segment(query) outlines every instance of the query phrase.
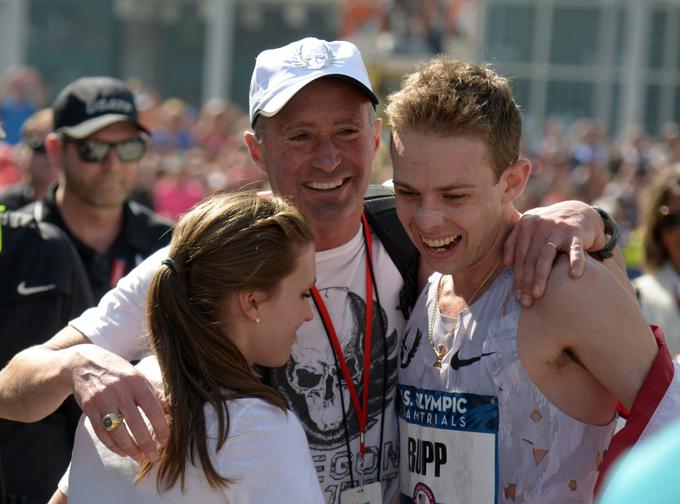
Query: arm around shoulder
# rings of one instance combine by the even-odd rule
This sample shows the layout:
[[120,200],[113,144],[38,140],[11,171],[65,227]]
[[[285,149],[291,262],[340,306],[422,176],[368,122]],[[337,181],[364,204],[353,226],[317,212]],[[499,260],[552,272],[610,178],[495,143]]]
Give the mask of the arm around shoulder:
[[117,286],[104,295],[97,306],[89,309],[76,319],[71,321],[70,325],[86,335],[91,342],[128,359],[140,359],[149,354],[146,332],[146,299],[151,281],[162,260],[167,256],[168,251],[167,247],[158,251],[146,259],[118,282]]
[[28,422],[40,420],[56,410],[67,396],[73,391],[70,377],[71,369],[75,366],[73,346],[90,342],[85,336],[74,328],[67,326],[44,344],[31,347],[17,354],[0,373],[0,417],[10,420]]

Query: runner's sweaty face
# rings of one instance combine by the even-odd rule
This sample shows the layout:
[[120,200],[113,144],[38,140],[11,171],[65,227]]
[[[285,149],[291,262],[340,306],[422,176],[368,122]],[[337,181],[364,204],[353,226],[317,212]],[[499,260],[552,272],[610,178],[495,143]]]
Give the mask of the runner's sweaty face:
[[414,213],[414,221],[417,226],[424,229],[442,226],[445,221],[445,214],[440,210],[417,207]]
[[397,211],[403,226],[429,266],[442,273],[460,273],[490,255],[496,256],[509,226],[512,204],[511,195],[504,193],[506,172],[498,181],[486,144],[480,138],[464,136],[441,137],[407,130],[394,133],[394,140],[391,151],[393,164]]

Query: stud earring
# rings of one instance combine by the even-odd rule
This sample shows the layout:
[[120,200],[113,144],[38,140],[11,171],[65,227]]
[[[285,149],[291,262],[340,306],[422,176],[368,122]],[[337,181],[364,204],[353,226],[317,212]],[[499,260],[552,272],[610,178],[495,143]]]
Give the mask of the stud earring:
[[256,319],[255,320],[256,324],[259,324],[261,321],[259,317],[260,316],[256,316]]

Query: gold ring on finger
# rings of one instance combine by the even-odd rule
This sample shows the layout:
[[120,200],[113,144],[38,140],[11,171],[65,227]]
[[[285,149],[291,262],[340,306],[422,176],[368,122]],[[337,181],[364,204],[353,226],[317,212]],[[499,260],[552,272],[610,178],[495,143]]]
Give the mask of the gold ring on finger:
[[124,416],[120,413],[107,413],[102,416],[102,423],[103,427],[107,432],[111,432],[117,428],[122,424],[124,420]]
[[556,253],[558,250],[558,245],[551,241],[547,241],[546,244],[551,247],[555,249]]

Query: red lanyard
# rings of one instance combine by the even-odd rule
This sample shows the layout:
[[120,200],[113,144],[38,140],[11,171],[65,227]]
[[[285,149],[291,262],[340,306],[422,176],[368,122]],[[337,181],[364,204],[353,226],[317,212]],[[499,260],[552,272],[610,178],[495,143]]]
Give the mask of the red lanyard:
[[123,259],[117,258],[112,261],[111,265],[110,274],[110,284],[111,288],[115,287],[120,279],[125,275],[126,265],[127,267],[126,261]]
[[360,452],[363,457],[365,453],[365,435],[368,413],[368,395],[371,357],[372,324],[373,290],[373,283],[371,274],[372,248],[372,240],[366,217],[362,213],[362,224],[366,250],[366,311],[364,357],[363,380],[363,391],[361,404],[341,347],[337,334],[325,304],[316,286],[311,287],[311,293],[325,325],[332,347],[338,359],[344,380],[348,387],[349,393],[358,419],[360,438]]

